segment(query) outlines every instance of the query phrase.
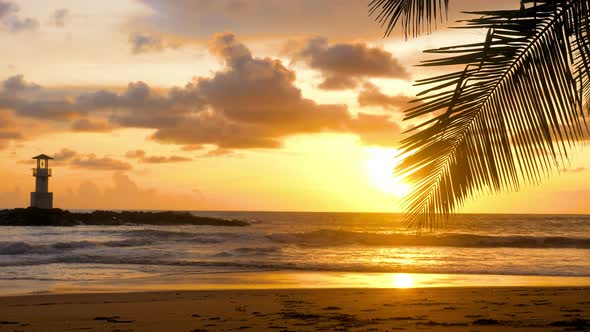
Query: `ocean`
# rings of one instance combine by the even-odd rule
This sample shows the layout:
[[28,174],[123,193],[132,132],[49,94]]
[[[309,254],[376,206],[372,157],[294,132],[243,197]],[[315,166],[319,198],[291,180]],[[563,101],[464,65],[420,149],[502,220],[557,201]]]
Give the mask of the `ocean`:
[[[119,289],[114,285],[137,285],[151,279],[151,284],[165,286],[179,280],[186,285],[193,283],[236,283],[235,275],[280,275],[287,272],[302,275],[318,273],[341,273],[361,275],[398,273],[419,274],[448,274],[470,276],[533,276],[590,277],[590,216],[526,215],[456,215],[447,225],[435,232],[424,231],[420,237],[412,230],[406,229],[400,214],[350,213],[247,212],[192,212],[197,215],[246,220],[252,225],[245,227],[181,226],[141,226],[3,227],[0,236],[0,293],[26,291],[48,291],[90,288],[93,284],[98,290]],[[253,282],[252,278],[236,282]]]

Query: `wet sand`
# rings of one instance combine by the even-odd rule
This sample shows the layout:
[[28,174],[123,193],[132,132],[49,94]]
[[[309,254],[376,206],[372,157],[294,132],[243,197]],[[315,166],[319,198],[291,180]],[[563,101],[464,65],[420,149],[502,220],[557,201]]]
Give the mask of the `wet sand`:
[[41,295],[0,297],[0,331],[183,331],[355,331],[511,331],[582,331],[590,329],[590,288],[579,287],[456,288],[380,289],[333,289],[194,291],[94,294]]

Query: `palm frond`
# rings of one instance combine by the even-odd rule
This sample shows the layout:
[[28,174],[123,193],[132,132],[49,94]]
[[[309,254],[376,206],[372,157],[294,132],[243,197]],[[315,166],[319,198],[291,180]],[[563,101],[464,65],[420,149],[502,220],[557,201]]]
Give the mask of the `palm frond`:
[[572,8],[570,20],[573,29],[575,33],[575,41],[572,48],[574,53],[577,78],[581,88],[581,94],[580,98],[585,100],[587,108],[590,112],[590,28],[590,4],[586,1],[580,1]]
[[406,177],[414,189],[405,201],[409,224],[420,230],[424,227],[436,228],[469,199],[481,193],[518,190],[522,183],[537,184],[568,162],[572,147],[586,137],[587,129],[582,105],[590,90],[588,9],[590,0],[555,0],[535,1],[524,1],[520,10],[476,12],[464,28],[489,30],[486,39],[480,43],[442,48],[428,51],[446,56],[424,62],[423,66],[462,66],[464,70],[423,80],[416,84],[428,86],[420,96],[423,103],[406,112],[406,120],[429,114],[433,117],[412,130],[411,135],[402,141],[403,160],[396,171],[399,176]]
[[369,6],[371,16],[375,16],[376,21],[381,24],[385,32],[385,36],[389,36],[400,21],[406,38],[408,35],[417,36],[423,32],[431,32],[433,26],[438,19],[446,18],[446,13],[448,6],[449,0],[371,0]]

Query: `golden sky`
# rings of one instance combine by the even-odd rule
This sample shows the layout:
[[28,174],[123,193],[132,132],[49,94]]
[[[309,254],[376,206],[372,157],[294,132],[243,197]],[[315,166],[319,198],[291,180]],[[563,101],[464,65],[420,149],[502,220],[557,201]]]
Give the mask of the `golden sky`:
[[[33,186],[31,157],[42,152],[56,157],[50,187],[55,194],[55,205],[62,208],[235,210],[344,211],[400,211],[400,199],[410,188],[390,173],[395,164],[396,144],[403,131],[413,124],[402,122],[404,107],[419,90],[411,85],[414,80],[437,73],[417,66],[423,49],[483,39],[486,32],[440,30],[430,35],[406,41],[397,34],[384,40],[379,26],[367,16],[367,0],[172,0],[105,0],[98,2],[71,0],[0,0],[0,42],[4,53],[0,60],[0,207],[26,206]],[[585,166],[590,162],[590,151],[581,151],[563,173],[538,187],[526,188],[522,192],[478,199],[466,207],[465,212],[588,213],[589,179]],[[460,19],[459,11],[518,5],[518,1],[481,2],[451,1],[450,20]]]

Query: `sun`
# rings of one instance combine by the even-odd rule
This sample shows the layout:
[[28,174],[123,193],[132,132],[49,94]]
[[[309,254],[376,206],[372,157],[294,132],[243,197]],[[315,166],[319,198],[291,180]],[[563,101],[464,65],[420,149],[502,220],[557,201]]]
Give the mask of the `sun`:
[[394,149],[370,148],[368,150],[369,156],[366,162],[366,171],[371,184],[378,189],[386,193],[394,195],[401,198],[409,194],[411,188],[409,185],[393,175],[393,171],[395,167],[400,161],[396,158],[398,151]]
[[392,283],[395,288],[409,288],[413,287],[414,283],[414,281],[413,277],[409,274],[401,273],[403,274],[397,274],[393,275],[392,279]]

